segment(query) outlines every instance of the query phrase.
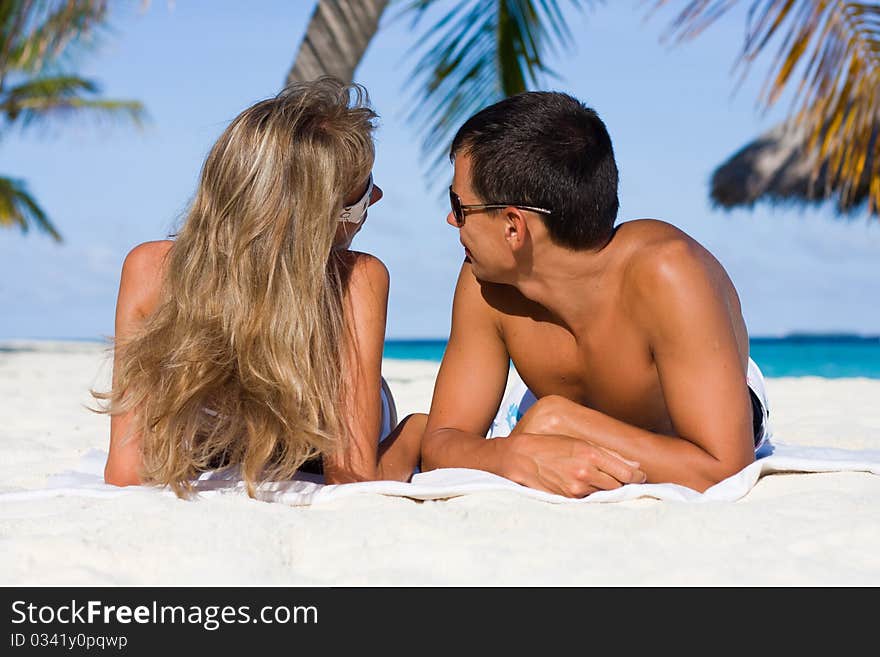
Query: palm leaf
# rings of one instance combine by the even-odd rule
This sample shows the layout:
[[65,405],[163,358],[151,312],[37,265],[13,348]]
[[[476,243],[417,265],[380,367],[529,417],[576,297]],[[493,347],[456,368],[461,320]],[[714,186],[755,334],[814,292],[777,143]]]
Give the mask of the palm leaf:
[[32,225],[47,233],[54,239],[60,242],[62,238],[33,197],[26,191],[25,184],[21,181],[8,178],[0,177],[0,226],[10,227],[19,226],[25,234]]
[[[413,96],[414,109],[406,118],[426,132],[422,142],[422,153],[429,158],[428,173],[433,173],[444,161],[452,134],[469,117],[480,109],[503,98],[529,89],[540,88],[555,73],[545,64],[548,53],[572,48],[572,38],[558,0],[466,0],[455,3],[422,33],[430,36],[421,40],[410,52],[419,56],[409,76],[408,87],[416,87]],[[429,9],[439,4],[436,0],[411,0],[399,15],[411,15],[413,28],[417,27]],[[576,8],[582,9],[584,0],[569,0]]]
[[[788,0],[753,0],[750,10],[747,38],[737,64],[745,77],[751,65],[777,35],[783,34],[759,101],[766,109],[776,103],[786,89],[792,89],[792,109],[793,123],[806,129],[806,156],[813,160],[812,178],[825,177],[827,188],[837,189],[844,205],[852,201],[869,179],[868,210],[875,215],[880,207],[880,161],[877,137],[880,119],[880,5],[840,0],[818,0],[811,2]],[[674,20],[668,32],[680,41],[695,37],[735,5],[738,0],[690,0]],[[668,4],[668,0],[658,0],[653,8]]]
[[0,12],[0,87],[7,71],[12,69],[27,72],[35,72],[41,69],[46,62],[56,59],[69,45],[101,24],[105,18],[108,0],[3,0]]
[[32,79],[0,93],[0,116],[9,124],[16,123],[23,128],[29,127],[34,121],[51,117],[66,117],[66,115],[87,113],[97,117],[119,118],[124,117],[131,120],[138,126],[143,124],[145,113],[142,103],[135,101],[122,101],[85,97],[97,95],[100,90],[95,82],[74,76],[55,76]]
[[[0,130],[16,125],[28,128],[38,120],[69,114],[88,114],[93,116],[126,117],[140,125],[145,111],[139,102],[111,100],[98,97],[98,88],[94,82],[74,75],[58,73],[58,61],[73,42],[80,43],[82,37],[100,25],[105,16],[107,0],[0,0]],[[27,191],[24,182],[10,178],[0,178],[0,227],[19,226],[25,233],[33,225],[60,241],[61,237],[37,202]],[[15,81],[14,87],[6,83],[9,74]]]

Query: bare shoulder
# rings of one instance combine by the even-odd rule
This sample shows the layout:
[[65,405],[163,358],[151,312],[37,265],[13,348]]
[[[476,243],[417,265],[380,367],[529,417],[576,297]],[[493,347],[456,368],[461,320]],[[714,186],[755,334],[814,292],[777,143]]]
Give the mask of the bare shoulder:
[[390,277],[387,267],[379,258],[367,253],[351,251],[340,254],[346,272],[343,276],[348,278],[344,281],[344,300],[349,318],[360,330],[373,320],[381,322],[383,332],[389,296]]
[[118,310],[132,316],[144,317],[152,313],[158,302],[164,278],[167,257],[174,243],[171,239],[147,242],[137,245],[126,255],[122,268],[119,295],[117,306]]
[[652,294],[660,287],[682,284],[693,278],[715,278],[726,275],[718,260],[702,245],[679,228],[665,222],[649,219],[644,219],[620,224],[618,237],[623,239],[624,253],[622,275],[625,288],[637,295]]
[[359,297],[365,294],[380,300],[387,299],[390,283],[390,274],[385,264],[377,256],[363,252],[349,251],[342,255],[346,267],[349,273],[348,277],[347,294],[353,297]]
[[474,275],[470,261],[465,259],[461,266],[455,289],[455,299],[459,298],[471,301],[476,301],[479,299],[485,300],[485,296],[487,292],[491,295],[491,288],[496,287],[491,284],[484,283],[478,280]]
[[653,331],[663,326],[680,327],[684,324],[710,325],[710,318],[715,315],[729,317],[738,335],[745,335],[739,297],[731,280],[721,264],[708,250],[683,231],[667,223],[653,220],[639,220],[623,234],[623,264],[621,270],[621,300],[630,316],[639,324]]
[[385,336],[389,293],[389,273],[383,262],[375,256],[361,252],[347,251],[339,255],[347,272],[343,301],[345,308],[346,322],[356,339],[358,358],[363,364],[364,359],[371,359],[374,364],[381,361],[383,340]]
[[164,266],[165,260],[174,243],[172,240],[156,240],[142,243],[134,247],[126,256],[123,267],[132,272],[147,273],[155,273],[162,270]]
[[384,283],[386,286],[390,280],[390,275],[386,265],[377,257],[369,253],[354,251],[348,251],[348,257],[350,262],[352,279],[358,278],[359,280],[376,284]]

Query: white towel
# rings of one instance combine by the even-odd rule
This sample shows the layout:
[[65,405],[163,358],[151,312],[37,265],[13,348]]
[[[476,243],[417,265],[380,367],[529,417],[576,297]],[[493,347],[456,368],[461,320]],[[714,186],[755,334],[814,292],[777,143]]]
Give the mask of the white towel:
[[[761,477],[778,472],[814,473],[852,471],[880,474],[880,450],[849,450],[826,447],[806,447],[773,442],[764,445],[756,461],[734,475],[701,493],[677,484],[630,484],[614,490],[598,492],[581,499],[573,499],[528,488],[496,475],[473,469],[442,469],[416,474],[410,483],[380,481],[335,485],[321,485],[319,476],[303,474],[295,480],[265,484],[258,492],[258,499],[295,506],[314,505],[360,495],[387,495],[423,500],[443,499],[486,492],[510,492],[550,503],[567,504],[604,503],[644,498],[684,502],[726,502],[738,500],[747,494]],[[54,496],[113,497],[147,490],[159,495],[172,495],[171,490],[137,486],[121,488],[103,484],[103,469],[107,454],[99,450],[92,450],[83,456],[76,470],[51,476],[44,488],[0,493],[0,503]],[[200,497],[227,494],[245,494],[244,486],[232,469],[202,475],[196,486]]]

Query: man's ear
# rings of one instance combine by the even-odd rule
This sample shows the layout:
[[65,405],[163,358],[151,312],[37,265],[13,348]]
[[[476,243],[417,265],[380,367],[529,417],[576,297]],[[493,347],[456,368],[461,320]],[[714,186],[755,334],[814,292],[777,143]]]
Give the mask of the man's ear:
[[517,208],[505,208],[504,223],[504,235],[506,240],[512,251],[518,251],[525,245],[529,238],[529,232],[528,225],[522,212]]

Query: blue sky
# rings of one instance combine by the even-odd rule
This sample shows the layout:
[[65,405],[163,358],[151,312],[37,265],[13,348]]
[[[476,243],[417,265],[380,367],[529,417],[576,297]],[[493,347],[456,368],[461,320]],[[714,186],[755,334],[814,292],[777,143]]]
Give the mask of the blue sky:
[[[146,11],[113,3],[109,31],[96,49],[79,60],[79,73],[99,80],[107,97],[139,99],[146,105],[150,120],[141,132],[124,123],[64,122],[33,131],[5,135],[0,144],[0,173],[24,179],[66,238],[60,246],[36,231],[0,230],[0,338],[99,338],[111,334],[120,266],[127,251],[142,241],[162,238],[177,225],[195,189],[199,169],[211,144],[235,115],[254,102],[277,93],[292,62],[314,4],[310,1],[262,0],[256,4],[225,0],[211,3],[155,0]],[[763,77],[759,68],[734,95],[732,68],[744,37],[746,3],[695,41],[673,48],[659,41],[674,12],[666,10],[646,21],[644,3],[620,1],[583,13],[567,11],[577,41],[574,50],[549,59],[559,77],[544,87],[570,92],[596,109],[611,132],[621,174],[621,221],[649,217],[665,220],[685,230],[715,254],[730,275],[740,294],[751,335],[780,335],[791,331],[880,333],[879,223],[859,215],[850,220],[835,219],[829,206],[811,209],[758,207],[729,213],[711,208],[707,184],[715,166],[784,116],[785,104],[762,115],[756,102]],[[385,192],[353,246],[379,256],[392,272],[388,338],[446,338],[454,281],[463,256],[455,231],[445,224],[446,205],[440,193],[451,176],[451,166],[429,187],[418,146],[420,135],[405,121],[413,96],[403,88],[411,63],[405,58],[416,37],[408,22],[388,20],[397,12],[391,7],[355,78],[366,86],[381,118],[374,173]]]

